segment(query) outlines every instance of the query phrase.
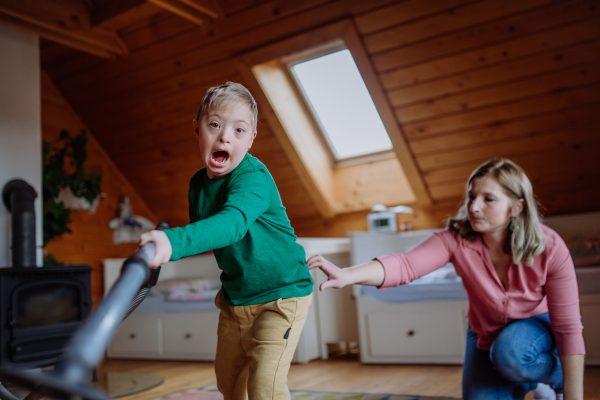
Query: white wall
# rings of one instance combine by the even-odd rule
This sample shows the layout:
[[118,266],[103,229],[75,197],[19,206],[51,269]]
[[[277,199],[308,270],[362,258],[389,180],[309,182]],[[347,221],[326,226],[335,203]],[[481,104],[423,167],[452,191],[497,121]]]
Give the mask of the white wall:
[[[36,220],[36,243],[39,247],[37,254],[37,265],[42,266],[42,253],[41,164],[41,112],[39,38],[33,34],[0,24],[0,193],[10,179],[18,178],[28,182],[39,194],[35,202]],[[0,202],[0,267],[12,265],[12,256],[10,252],[11,234],[10,215],[3,202]]]

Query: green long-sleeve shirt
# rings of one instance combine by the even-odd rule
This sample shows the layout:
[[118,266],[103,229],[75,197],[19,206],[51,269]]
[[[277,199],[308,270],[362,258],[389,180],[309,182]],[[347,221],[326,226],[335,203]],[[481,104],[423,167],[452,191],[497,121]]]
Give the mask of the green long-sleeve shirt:
[[218,264],[222,270],[221,279],[225,301],[231,306],[257,304],[284,298],[308,296],[312,291],[312,280],[310,276],[303,247],[296,243],[296,237],[286,214],[274,181],[266,167],[253,156],[247,153],[241,163],[228,175],[219,179],[209,179],[203,167],[191,178],[189,192],[189,205],[190,225],[165,230],[173,249],[171,261],[213,250]]

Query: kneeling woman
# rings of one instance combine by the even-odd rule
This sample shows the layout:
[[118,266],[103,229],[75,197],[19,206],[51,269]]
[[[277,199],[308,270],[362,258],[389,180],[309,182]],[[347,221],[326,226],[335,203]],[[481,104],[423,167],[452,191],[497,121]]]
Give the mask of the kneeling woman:
[[371,262],[350,268],[340,269],[319,255],[308,260],[309,268],[319,268],[329,277],[320,289],[343,287],[352,283],[389,288],[408,283],[450,262],[454,264],[469,297],[469,325],[463,376],[463,399],[522,399],[531,390],[536,390],[536,395],[548,396],[535,398],[556,398],[575,399],[583,399],[583,369],[585,349],[583,339],[576,278],[572,260],[564,242],[553,230],[541,224],[529,179],[520,167],[505,159],[497,159],[484,163],[472,173],[468,181],[466,200],[456,216],[449,219],[446,230],[436,233],[406,253],[382,256]]

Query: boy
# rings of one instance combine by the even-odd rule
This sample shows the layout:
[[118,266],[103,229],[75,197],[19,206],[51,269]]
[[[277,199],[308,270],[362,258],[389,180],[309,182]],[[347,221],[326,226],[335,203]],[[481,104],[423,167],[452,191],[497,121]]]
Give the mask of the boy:
[[226,400],[290,399],[287,383],[287,373],[307,315],[312,296],[312,280],[306,266],[304,249],[298,245],[275,184],[266,167],[248,152],[257,133],[257,106],[250,92],[240,84],[230,82],[208,90],[193,125],[204,166],[191,178],[189,192],[190,225],[179,228],[150,232],[141,236],[141,244],[152,240],[156,245],[156,255],[150,266],[155,267],[165,262],[213,250],[219,266],[223,271],[221,275],[222,288],[214,302],[220,310],[215,368],[218,388]]

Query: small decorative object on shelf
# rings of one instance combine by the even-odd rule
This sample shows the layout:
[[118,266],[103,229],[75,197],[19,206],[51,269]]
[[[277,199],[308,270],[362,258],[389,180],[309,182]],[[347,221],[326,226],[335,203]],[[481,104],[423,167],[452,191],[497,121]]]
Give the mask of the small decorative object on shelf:
[[371,208],[371,213],[367,215],[368,221],[368,225],[369,231],[380,232],[397,232],[397,227],[396,214],[401,213],[414,213],[413,209],[409,207],[400,205],[395,207],[387,207],[381,204],[377,204]]
[[121,196],[120,202],[117,211],[117,218],[110,221],[109,226],[113,231],[113,244],[128,243],[135,243],[139,241],[140,236],[144,233],[154,229],[155,224],[143,217],[134,215],[132,209],[129,198],[126,196]]

